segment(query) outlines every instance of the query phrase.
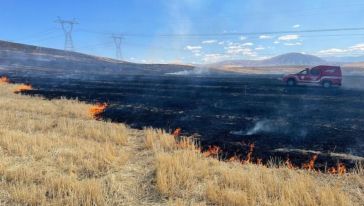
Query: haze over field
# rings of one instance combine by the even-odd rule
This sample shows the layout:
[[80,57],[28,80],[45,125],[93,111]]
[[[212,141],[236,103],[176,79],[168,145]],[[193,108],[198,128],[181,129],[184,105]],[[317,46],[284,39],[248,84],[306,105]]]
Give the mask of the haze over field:
[[74,52],[27,45],[8,42],[4,41],[0,41],[0,71],[21,71],[25,72],[29,75],[40,75],[43,73],[56,74],[62,77],[80,74],[108,74],[112,73],[117,74],[142,75],[165,75],[163,74],[172,75],[187,76],[192,75],[197,76],[206,75],[229,74],[282,74],[298,72],[304,68],[322,64],[333,65],[342,65],[344,75],[364,75],[364,63],[360,62],[349,63],[337,62],[331,62],[323,59],[316,56],[299,53],[290,53],[279,55],[275,57],[259,60],[230,60],[209,64],[188,65],[174,64],[141,64],[124,61],[116,59],[101,57]]

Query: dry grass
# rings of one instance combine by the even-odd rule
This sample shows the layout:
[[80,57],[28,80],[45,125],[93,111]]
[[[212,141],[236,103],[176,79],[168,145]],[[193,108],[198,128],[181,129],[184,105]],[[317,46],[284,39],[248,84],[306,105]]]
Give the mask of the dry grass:
[[137,131],[129,129],[122,125],[93,120],[88,113],[89,105],[80,102],[62,99],[49,101],[38,98],[13,94],[14,85],[1,84],[0,92],[0,205],[162,205],[166,204],[176,206],[189,205],[193,206],[218,205],[364,205],[364,168],[359,164],[356,171],[344,176],[337,176],[299,170],[292,170],[282,167],[276,169],[258,165],[222,162],[212,158],[205,158],[192,140],[186,139],[178,141],[171,135],[161,130],[145,129],[143,134]]
[[128,158],[125,148],[130,130],[123,125],[97,121],[93,120],[88,113],[89,105],[73,100],[67,100],[63,99],[50,101],[39,98],[17,95],[12,93],[16,85],[1,84],[0,89],[0,185],[0,204],[13,205],[101,205],[110,204],[118,199],[119,188],[114,186],[121,183],[110,177],[116,172],[122,169]]
[[222,162],[212,158],[205,158],[190,140],[190,146],[179,147],[173,136],[167,134],[159,130],[147,129],[145,143],[148,148],[152,148],[156,156],[156,181],[157,187],[161,193],[170,199],[171,204],[178,205],[242,205],[363,205],[364,191],[364,173],[361,171],[343,176],[338,176],[322,174],[300,170],[292,170],[283,167],[279,168],[270,168],[258,165]]

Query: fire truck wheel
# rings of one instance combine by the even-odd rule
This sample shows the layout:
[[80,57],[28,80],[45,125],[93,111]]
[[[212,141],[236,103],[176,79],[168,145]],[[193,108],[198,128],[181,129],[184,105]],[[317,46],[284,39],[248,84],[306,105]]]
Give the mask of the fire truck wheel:
[[330,88],[332,85],[330,81],[324,81],[322,85],[324,88]]
[[293,79],[288,79],[287,81],[287,85],[290,86],[295,86],[296,85],[296,81]]

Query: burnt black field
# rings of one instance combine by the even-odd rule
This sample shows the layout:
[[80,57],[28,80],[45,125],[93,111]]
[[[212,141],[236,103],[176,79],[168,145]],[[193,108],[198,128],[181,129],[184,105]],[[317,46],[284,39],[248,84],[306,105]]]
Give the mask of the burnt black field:
[[[244,159],[250,143],[255,143],[254,158],[262,158],[265,163],[273,156],[284,160],[288,156],[294,163],[298,165],[309,160],[313,152],[320,152],[317,167],[333,166],[339,161],[345,163],[349,166],[353,166],[355,162],[352,157],[341,155],[332,155],[332,153],[345,154],[364,157],[364,90],[340,88],[325,89],[318,87],[298,87],[288,88],[278,80],[278,76],[227,76],[213,77],[209,76],[199,77],[175,76],[99,76],[95,78],[56,78],[48,76],[38,77],[24,77],[14,74],[10,74],[11,79],[17,82],[30,82],[36,90],[26,93],[30,95],[40,95],[50,99],[63,97],[74,98],[89,102],[107,102],[111,105],[103,115],[104,119],[125,123],[134,128],[152,127],[165,129],[170,132],[177,128],[182,128],[183,134],[188,136],[193,135],[199,140],[203,148],[213,145],[219,145],[224,152],[221,158],[226,158],[232,155],[239,155]],[[347,82],[364,80],[359,78],[347,78]]]

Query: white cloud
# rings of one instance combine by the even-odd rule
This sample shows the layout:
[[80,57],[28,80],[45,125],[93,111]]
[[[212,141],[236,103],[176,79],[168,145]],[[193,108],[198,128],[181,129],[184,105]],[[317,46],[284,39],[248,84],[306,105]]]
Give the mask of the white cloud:
[[219,45],[224,45],[226,43],[223,41],[218,42]]
[[290,34],[288,35],[280,36],[278,39],[278,40],[285,41],[295,40],[299,38],[299,35],[294,34]]
[[237,44],[231,41],[226,41],[226,44],[230,46],[235,44]]
[[229,56],[224,54],[218,54],[213,53],[209,54],[205,54],[203,58],[201,59],[206,63],[213,63],[224,60],[225,59],[229,58]]
[[201,46],[193,46],[189,45],[184,48],[187,50],[188,50],[193,53],[193,55],[197,57],[201,56],[201,52],[202,48]]
[[303,44],[300,42],[294,42],[292,43],[284,43],[284,45],[289,46],[299,46]]
[[317,52],[317,55],[322,56],[353,56],[364,55],[364,43],[360,43],[349,47],[347,48],[333,48],[322,50]]
[[302,26],[300,24],[296,24],[291,27],[293,28],[298,28]]
[[325,56],[327,55],[331,56],[330,55],[342,54],[348,51],[344,49],[332,48],[330,49],[322,50],[317,53]]
[[261,46],[257,47],[256,46],[255,50],[265,50],[265,48]]
[[230,45],[232,46],[225,47],[226,53],[230,54],[231,55],[240,55],[252,57],[258,56],[257,55],[251,48],[247,47],[243,44],[233,44],[235,45]]
[[242,44],[242,46],[253,46],[255,44],[251,42],[247,42],[247,43]]
[[240,36],[240,40],[242,41],[247,39],[248,38],[244,36]]
[[217,40],[206,40],[201,42],[203,43],[201,44],[212,44],[217,42]]
[[261,35],[260,34],[259,39],[272,39],[273,37],[269,35]]
[[281,42],[277,41],[272,42],[275,44],[279,44]]
[[349,48],[352,50],[357,51],[364,51],[364,43],[360,43],[362,44],[357,44]]
[[200,50],[203,48],[200,46],[194,46],[188,45],[184,48],[187,50],[192,51]]

